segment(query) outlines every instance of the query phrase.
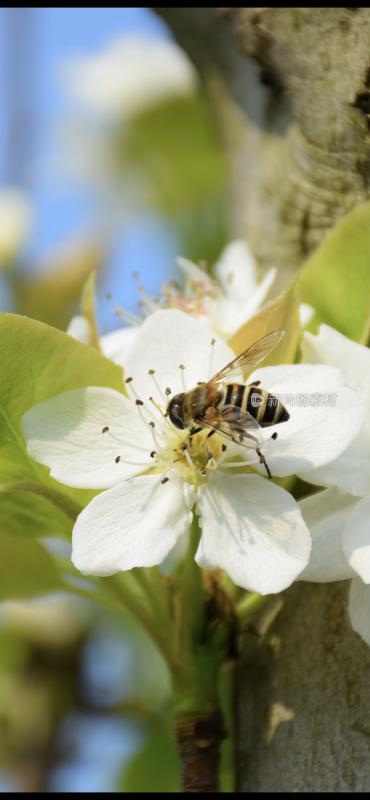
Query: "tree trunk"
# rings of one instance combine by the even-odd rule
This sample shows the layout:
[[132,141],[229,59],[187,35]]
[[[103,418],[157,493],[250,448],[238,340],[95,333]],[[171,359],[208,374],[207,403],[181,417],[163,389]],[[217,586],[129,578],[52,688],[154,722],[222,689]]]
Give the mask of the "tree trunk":
[[171,27],[180,45],[185,49],[197,68],[216,117],[230,167],[230,223],[232,236],[244,236],[262,267],[279,266],[280,288],[322,240],[339,219],[370,196],[370,9],[292,9],[288,8],[244,9],[156,9]]
[[237,674],[236,726],[237,730],[237,775],[239,792],[368,792],[370,788],[370,649],[352,629],[347,610],[349,581],[326,584],[297,583],[283,594],[284,607],[262,637],[248,631],[243,636],[242,655]]
[[[370,9],[287,9],[204,9],[158,9],[197,68],[217,121],[230,168],[230,216],[232,236],[245,236],[262,268],[279,266],[279,290],[341,217],[370,197]],[[242,791],[370,791],[370,650],[350,626],[347,609],[347,583],[325,585],[297,583],[283,594],[284,606],[263,637],[247,632],[242,638],[242,657],[236,680],[236,726],[238,790]]]

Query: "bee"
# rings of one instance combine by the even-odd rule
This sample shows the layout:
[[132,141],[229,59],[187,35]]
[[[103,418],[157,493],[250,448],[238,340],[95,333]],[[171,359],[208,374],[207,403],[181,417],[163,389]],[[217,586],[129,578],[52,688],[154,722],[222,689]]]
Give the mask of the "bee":
[[[199,384],[190,391],[179,393],[172,398],[166,412],[173,425],[180,429],[189,430],[189,438],[204,429],[211,429],[205,441],[205,446],[208,458],[213,458],[206,441],[216,433],[238,445],[255,450],[260,460],[265,466],[269,479],[273,477],[259,448],[258,433],[261,429],[288,421],[290,415],[279,399],[260,387],[260,381],[256,381],[251,384],[229,383],[228,379],[239,376],[257,366],[271,351],[283,337],[285,331],[277,330],[262,338],[218,372],[207,382]],[[271,438],[277,439],[277,432]]]

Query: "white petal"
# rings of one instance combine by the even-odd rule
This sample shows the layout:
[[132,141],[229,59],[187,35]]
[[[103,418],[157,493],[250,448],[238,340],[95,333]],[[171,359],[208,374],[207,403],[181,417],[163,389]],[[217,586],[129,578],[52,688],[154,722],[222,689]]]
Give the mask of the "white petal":
[[354,508],[356,502],[351,495],[341,496],[336,489],[329,489],[302,500],[299,504],[303,517],[310,531],[312,539],[312,549],[309,563],[300,575],[299,580],[318,582],[323,582],[341,580],[354,576],[355,572],[349,564],[343,552],[342,541],[343,530],[347,520]]
[[239,305],[245,303],[255,290],[256,286],[256,263],[251,253],[247,244],[244,240],[235,240],[226,246],[221,255],[219,262],[215,265],[214,270],[215,276],[219,282],[224,293],[230,300],[234,301]]
[[193,282],[198,283],[205,283],[203,284],[214,283],[203,270],[191,261],[183,257],[178,257],[176,261],[178,265]]
[[134,341],[140,327],[128,326],[111,332],[101,337],[100,340],[101,345],[104,355],[116,363],[124,367],[126,354]]
[[161,563],[191,523],[192,519],[191,509],[195,500],[194,488],[180,480],[171,480],[162,485],[159,476],[143,476],[138,478],[134,478],[95,497],[78,518],[74,528],[72,542],[73,546],[72,559],[74,564],[83,574],[105,576],[140,566],[149,567]]
[[276,276],[276,269],[272,268],[265,277],[261,284],[257,285],[253,291],[246,296],[239,293],[238,301],[229,299],[219,300],[218,305],[221,322],[217,327],[220,327],[222,331],[227,331],[228,335],[235,331],[256,313],[262,304]]
[[276,385],[283,386],[284,384],[295,385],[295,392],[301,391],[299,386],[304,384],[311,383],[311,392],[317,391],[317,385],[327,384],[329,391],[343,385],[343,377],[339,369],[333,366],[304,364],[293,364],[295,365],[284,364],[284,365],[265,367],[262,366],[257,368],[248,379],[248,384],[257,379],[261,380],[262,386],[271,392]]
[[360,578],[354,578],[351,583],[349,599],[349,612],[351,623],[353,628],[364,640],[370,646],[370,586],[366,585]]
[[337,458],[330,463],[318,469],[299,474],[304,480],[318,486],[337,487],[341,494],[350,494],[365,497],[370,493],[370,445],[369,438],[366,431],[367,425],[365,424],[358,435],[344,452]]
[[81,316],[76,316],[71,319],[70,323],[66,332],[70,336],[83,344],[90,345],[92,344],[92,334],[90,325],[88,321],[85,317]]
[[290,494],[256,475],[244,475],[228,476],[215,474],[200,490],[197,511],[201,517],[202,535],[196,559],[199,566],[209,569],[222,568],[230,576],[236,585],[263,594],[280,592],[292,583],[308,562],[311,545],[308,529],[302,519],[299,507]]
[[309,323],[315,313],[315,309],[310,305],[305,303],[301,303],[300,308],[300,312],[301,326],[306,327]]
[[[114,486],[133,475],[143,472],[145,468],[114,462],[118,455],[136,463],[146,463],[151,466],[150,452],[153,448],[149,425],[147,430],[141,420],[137,408],[124,396],[112,389],[97,387],[87,387],[66,392],[33,407],[24,415],[21,425],[27,445],[27,451],[31,457],[50,468],[52,477],[61,482],[74,487],[99,489]],[[148,447],[147,453],[136,450],[135,445]],[[109,432],[102,434],[102,428],[109,426]],[[126,441],[133,442],[132,446],[124,445]]]
[[[169,386],[173,395],[183,391],[180,366],[185,365],[184,376],[187,391],[195,387],[198,381],[206,381],[236,356],[221,337],[199,321],[179,310],[158,310],[147,318],[139,330],[133,344],[127,353],[125,367],[125,377],[133,377],[133,387],[141,400],[147,403],[149,397],[153,396],[156,402],[162,402],[154,381],[156,380],[162,393]],[[155,376],[148,375],[149,370],[155,370]],[[211,346],[212,339],[217,341]]]
[[[307,369],[318,370],[321,368],[297,365],[286,367],[269,368],[258,370],[255,374],[261,378],[263,388],[282,398],[290,415],[290,420],[263,430],[265,442],[262,447],[262,451],[273,475],[280,477],[300,473],[305,481],[311,479],[305,473],[332,461],[340,455],[349,445],[362,427],[366,412],[366,405],[363,398],[345,387],[341,387],[335,379],[329,383],[320,382],[315,376],[308,382],[296,380],[299,373]],[[291,405],[288,401],[289,395],[319,395],[332,394],[336,395],[335,406],[306,406]],[[296,369],[297,373],[295,382],[276,384],[271,380],[271,370],[283,370],[290,371]],[[334,378],[338,377],[338,371],[333,368],[322,367],[323,370],[334,370]],[[274,432],[279,433],[276,442],[271,437]],[[263,475],[263,464],[255,466]],[[266,378],[264,373],[270,373]],[[253,377],[248,380],[253,383]],[[247,456],[250,461],[252,456]]]
[[366,584],[370,583],[370,497],[366,497],[357,502],[353,509],[351,514],[347,520],[343,532],[343,549],[350,565]]
[[319,335],[315,336],[308,332],[304,333],[302,345],[302,358],[305,363],[320,364],[328,364],[338,367],[342,372],[345,385],[360,393],[369,401],[370,393],[370,350],[362,345],[352,341],[327,325],[321,325]]

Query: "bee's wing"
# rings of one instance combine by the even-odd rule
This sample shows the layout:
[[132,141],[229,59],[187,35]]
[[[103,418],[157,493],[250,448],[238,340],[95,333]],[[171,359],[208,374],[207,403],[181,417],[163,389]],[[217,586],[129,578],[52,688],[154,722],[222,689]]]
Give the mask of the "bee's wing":
[[270,352],[276,346],[286,332],[282,330],[276,330],[262,338],[243,353],[227,365],[211,379],[210,383],[217,382],[246,372],[257,366]]
[[228,409],[226,412],[213,419],[204,418],[198,422],[203,426],[209,428],[217,433],[221,436],[230,440],[236,444],[240,445],[249,449],[256,449],[259,444],[259,433],[263,430],[258,422],[249,412],[245,412],[241,415],[240,409]]

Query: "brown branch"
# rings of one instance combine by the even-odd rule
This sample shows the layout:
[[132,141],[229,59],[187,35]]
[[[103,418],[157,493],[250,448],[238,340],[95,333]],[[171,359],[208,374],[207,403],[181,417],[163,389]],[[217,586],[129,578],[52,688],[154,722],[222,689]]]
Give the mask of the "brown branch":
[[219,792],[220,744],[227,735],[225,728],[223,715],[221,710],[217,708],[209,715],[198,720],[191,719],[178,721],[175,727],[175,731],[181,763],[181,779],[182,791],[186,793],[196,793]]

